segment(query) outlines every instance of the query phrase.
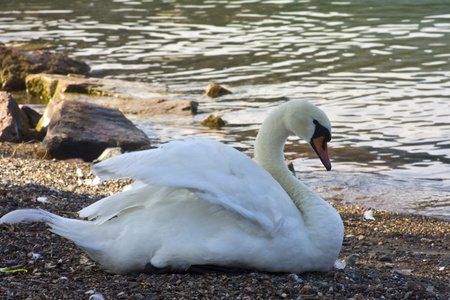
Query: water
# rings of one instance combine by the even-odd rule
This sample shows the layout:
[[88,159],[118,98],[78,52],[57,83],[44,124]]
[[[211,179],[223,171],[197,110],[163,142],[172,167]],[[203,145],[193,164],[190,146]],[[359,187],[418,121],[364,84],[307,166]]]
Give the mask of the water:
[[[28,0],[14,1],[0,0],[0,41],[9,44],[31,43],[46,44],[48,48],[83,60],[92,66],[92,75],[131,80],[165,82],[173,92],[184,93],[183,98],[200,101],[203,113],[194,118],[167,118],[143,119],[132,115],[133,120],[158,143],[194,134],[212,137],[251,153],[256,130],[266,114],[276,105],[291,98],[304,98],[320,106],[329,116],[334,126],[330,154],[333,158],[333,172],[326,172],[308,148],[290,139],[287,151],[302,179],[327,198],[339,199],[342,203],[450,218],[450,6],[446,0],[398,1],[372,1],[366,0],[330,1],[311,0],[299,1],[230,1],[220,0],[146,1],[108,0],[72,1]],[[200,127],[197,122],[211,112],[219,114],[231,125],[223,130],[212,130]],[[232,95],[212,100],[201,94],[210,80],[224,85],[233,91]]]

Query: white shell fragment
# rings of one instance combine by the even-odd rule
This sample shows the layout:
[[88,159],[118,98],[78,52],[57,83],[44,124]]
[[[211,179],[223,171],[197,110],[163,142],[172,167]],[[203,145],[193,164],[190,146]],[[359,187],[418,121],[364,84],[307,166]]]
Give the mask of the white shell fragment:
[[40,254],[31,252],[29,254],[28,252],[28,256],[27,254],[28,258],[29,258],[33,260],[39,259],[41,256]]
[[346,262],[344,261],[336,260],[334,264],[334,268],[339,269],[345,269],[346,265]]
[[77,175],[79,178],[83,178],[84,176],[84,175],[81,169],[79,168],[77,168],[76,171]]
[[88,298],[90,299],[88,300],[103,300],[105,299],[103,295],[100,293],[96,292]]
[[49,202],[48,197],[44,196],[41,196],[37,198],[36,201],[43,203],[47,203]]
[[101,184],[102,182],[102,180],[97,176],[95,176],[94,179],[86,179],[84,182],[85,185],[92,186],[97,186]]
[[365,220],[375,220],[375,218],[373,216],[373,212],[370,208],[369,210],[364,211],[363,216]]

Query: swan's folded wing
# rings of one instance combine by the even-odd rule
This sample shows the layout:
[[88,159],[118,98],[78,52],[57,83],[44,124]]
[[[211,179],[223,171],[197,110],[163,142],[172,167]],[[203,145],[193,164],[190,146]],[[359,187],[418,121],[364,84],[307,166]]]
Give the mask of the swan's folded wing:
[[78,212],[80,217],[87,218],[97,224],[101,224],[119,215],[119,214],[132,209],[141,209],[149,205],[146,201],[142,201],[142,197],[144,196],[152,195],[154,199],[164,199],[167,195],[171,193],[171,188],[162,188],[146,185],[140,185],[132,189],[124,191],[102,199],[86,207]]
[[229,146],[205,138],[191,138],[186,140],[170,142],[157,149],[135,152],[117,156],[93,166],[94,173],[104,179],[133,178],[151,186],[170,187],[188,189],[204,201],[214,204],[240,216],[246,222],[251,222],[265,232],[271,234],[279,230],[285,216],[292,214],[295,206],[280,185],[275,181],[271,175],[244,154]]

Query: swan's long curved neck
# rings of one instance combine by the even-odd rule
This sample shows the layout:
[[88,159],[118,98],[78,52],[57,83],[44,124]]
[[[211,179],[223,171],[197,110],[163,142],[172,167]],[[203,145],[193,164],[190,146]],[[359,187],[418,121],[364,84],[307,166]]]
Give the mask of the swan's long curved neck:
[[255,161],[273,176],[287,193],[300,212],[303,225],[307,230],[312,248],[310,249],[315,249],[311,255],[316,255],[318,260],[324,261],[324,256],[332,260],[327,262],[329,265],[333,263],[339,252],[343,237],[343,223],[337,211],[329,204],[295,177],[288,169],[284,160],[284,146],[287,139],[291,133],[285,123],[286,110],[290,108],[286,105],[281,105],[272,112],[266,119],[261,127],[256,139],[255,148]]
[[257,135],[255,143],[255,159],[258,164],[266,169],[269,173],[281,171],[279,167],[284,165],[284,146],[288,137],[290,134],[285,125],[283,119],[283,112],[277,107],[264,121]]
[[314,194],[311,190],[295,177],[287,167],[285,163],[284,150],[284,146],[287,139],[291,134],[284,122],[284,110],[285,106],[280,106],[273,111],[266,119],[259,130],[255,143],[255,161],[273,176],[275,180],[277,180],[299,209],[302,210],[302,202],[307,199],[312,199],[306,195],[308,194]]

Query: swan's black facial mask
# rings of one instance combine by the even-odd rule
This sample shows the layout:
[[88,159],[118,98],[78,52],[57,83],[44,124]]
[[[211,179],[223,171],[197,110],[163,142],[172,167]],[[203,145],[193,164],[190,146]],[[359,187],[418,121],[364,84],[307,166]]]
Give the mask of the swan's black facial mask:
[[331,135],[330,131],[319,123],[318,121],[314,120],[313,122],[315,125],[315,130],[313,135],[310,141],[311,146],[319,157],[321,161],[327,170],[328,172],[331,168],[331,165],[327,149],[327,144],[331,139]]

